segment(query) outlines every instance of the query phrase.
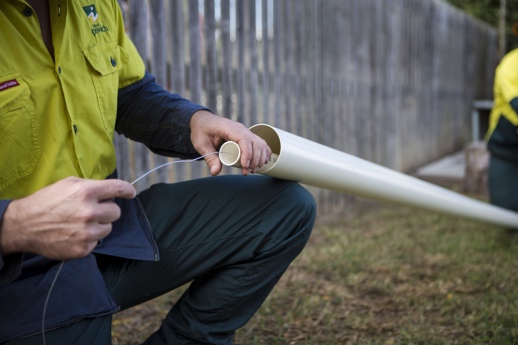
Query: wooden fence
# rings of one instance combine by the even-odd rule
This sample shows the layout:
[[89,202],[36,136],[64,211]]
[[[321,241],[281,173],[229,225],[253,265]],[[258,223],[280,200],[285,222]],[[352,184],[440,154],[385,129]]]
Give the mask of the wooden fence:
[[[127,29],[148,67],[161,85],[192,100],[206,105],[222,116],[238,120],[249,126],[259,122],[264,122],[306,138],[400,171],[409,172],[423,164],[462,148],[470,138],[470,109],[474,98],[491,98],[493,73],[496,65],[497,34],[494,29],[459,11],[441,0],[120,0],[126,20]],[[131,180],[154,166],[166,162],[165,158],[152,155],[141,145],[117,138],[120,177]],[[208,175],[203,162],[192,164],[180,164],[155,172],[144,184],[160,181],[179,181]],[[320,202],[330,204],[349,202],[350,198],[337,196],[324,191],[317,191]],[[238,171],[224,170],[230,174]]]

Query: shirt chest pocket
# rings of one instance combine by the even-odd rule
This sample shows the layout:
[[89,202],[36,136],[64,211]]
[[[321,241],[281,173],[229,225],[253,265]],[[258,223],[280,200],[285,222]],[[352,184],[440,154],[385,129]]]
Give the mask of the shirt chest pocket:
[[0,77],[0,191],[15,181],[30,174],[33,170],[41,156],[41,152],[36,130],[36,126],[33,107],[30,100],[30,89],[19,73]]
[[127,63],[129,58],[124,49],[115,43],[112,43],[91,47],[83,51],[85,57],[91,70],[91,75],[100,112],[102,116],[105,129],[112,133],[115,125],[117,107],[117,101],[119,81],[119,72]]

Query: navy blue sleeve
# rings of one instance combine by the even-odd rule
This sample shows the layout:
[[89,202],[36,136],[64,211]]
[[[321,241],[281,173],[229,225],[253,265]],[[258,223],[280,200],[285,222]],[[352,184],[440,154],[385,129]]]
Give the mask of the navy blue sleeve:
[[518,97],[513,98],[510,102],[510,104],[514,111],[518,114]]
[[199,156],[192,144],[190,138],[190,119],[196,111],[209,109],[183,98],[177,94],[173,94],[164,89],[155,82],[155,78],[147,72],[142,80],[119,90],[117,119],[115,128],[117,132],[132,140],[140,142],[144,144],[155,153],[171,157],[194,158]]
[[[0,251],[0,285],[4,285],[10,283],[20,275],[21,271],[21,267],[23,256],[23,254],[12,254],[4,257]],[[11,201],[12,200],[0,200],[0,223],[7,208]]]

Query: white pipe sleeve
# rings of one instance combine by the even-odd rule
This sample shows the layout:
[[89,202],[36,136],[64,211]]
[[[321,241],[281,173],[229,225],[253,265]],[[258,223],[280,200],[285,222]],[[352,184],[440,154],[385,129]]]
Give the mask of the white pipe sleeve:
[[[251,131],[266,141],[272,150],[273,154],[269,162],[260,169],[258,173],[282,179],[295,181],[317,187],[378,200],[392,202],[412,207],[420,208],[488,223],[496,225],[518,229],[518,213],[485,203],[413,177],[303,138],[265,124],[258,124],[250,128]],[[224,165],[240,167],[239,161],[240,153],[239,146],[233,142],[228,142],[221,146],[219,157]]]

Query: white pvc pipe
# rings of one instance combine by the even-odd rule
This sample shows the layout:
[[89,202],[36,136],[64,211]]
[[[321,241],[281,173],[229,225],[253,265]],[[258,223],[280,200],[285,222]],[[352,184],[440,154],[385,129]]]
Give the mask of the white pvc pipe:
[[[295,181],[317,187],[378,200],[392,202],[408,206],[420,208],[488,223],[500,226],[518,229],[518,213],[477,200],[399,172],[297,136],[265,124],[259,124],[250,128],[251,131],[266,141],[273,152],[270,162],[259,169],[258,173],[282,179]],[[238,144],[231,142],[226,142],[220,149],[219,158],[224,165],[239,167],[240,152]]]

